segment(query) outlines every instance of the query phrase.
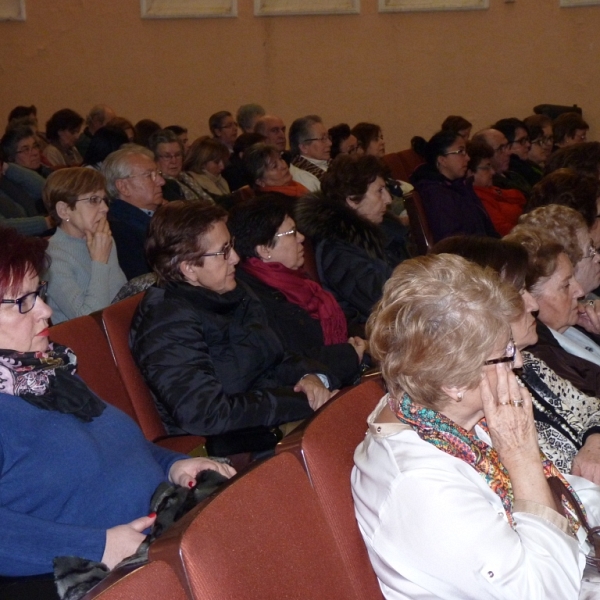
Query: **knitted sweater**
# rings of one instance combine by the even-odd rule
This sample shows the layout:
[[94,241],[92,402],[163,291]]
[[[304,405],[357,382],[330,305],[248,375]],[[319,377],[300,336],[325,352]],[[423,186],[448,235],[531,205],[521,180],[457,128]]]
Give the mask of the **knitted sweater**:
[[54,324],[99,310],[109,305],[120,289],[127,281],[118,263],[116,247],[113,242],[108,264],[92,261],[85,239],[80,239],[67,234],[59,227],[49,242],[48,253],[52,260],[51,265],[45,276],[48,280],[48,303],[53,310],[52,320]]

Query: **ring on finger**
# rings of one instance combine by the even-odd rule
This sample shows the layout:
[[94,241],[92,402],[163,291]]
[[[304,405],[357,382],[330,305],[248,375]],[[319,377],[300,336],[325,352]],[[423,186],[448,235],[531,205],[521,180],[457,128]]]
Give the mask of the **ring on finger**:
[[524,403],[524,402],[521,398],[517,399],[511,400],[511,404],[516,407],[523,407]]
[[504,406],[510,404],[510,402],[500,402],[500,404]]

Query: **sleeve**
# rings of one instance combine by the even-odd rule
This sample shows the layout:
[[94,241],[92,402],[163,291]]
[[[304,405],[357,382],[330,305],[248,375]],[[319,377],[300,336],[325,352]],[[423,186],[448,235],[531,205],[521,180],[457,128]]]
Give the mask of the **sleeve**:
[[10,163],[4,177],[21,187],[33,198],[37,200],[42,198],[42,193],[45,182],[44,178],[33,170],[22,167],[13,163]]
[[89,314],[94,311],[108,306],[116,293],[112,294],[111,279],[111,265],[94,261],[90,261],[91,270],[88,288],[83,288],[78,284],[76,270],[81,267],[81,263],[77,261],[64,249],[54,243],[49,250],[52,261],[48,274],[49,286],[48,295],[68,319]]
[[[190,433],[198,435],[212,435],[255,426],[274,426],[283,423],[306,418],[312,414],[306,396],[287,387],[251,390],[243,393],[226,394],[215,370],[204,336],[201,320],[186,306],[178,306],[176,311],[158,315],[146,314],[133,336],[132,351],[145,378],[155,396],[179,427]],[[291,365],[285,365],[281,368],[298,368]]]
[[502,510],[498,511],[472,482],[453,473],[438,470],[424,474],[415,470],[395,487],[382,508],[380,525],[374,533],[373,546],[387,569],[377,574],[383,583],[394,589],[399,574],[426,589],[435,597],[470,600],[526,598],[532,600],[551,598],[578,598],[581,578],[578,544],[575,538],[568,535],[556,525],[562,517],[553,511],[550,520],[529,511],[529,505],[515,502],[515,530],[508,524]]
[[23,235],[28,236],[32,236],[39,235],[48,230],[48,224],[43,216],[11,218],[6,218],[0,214],[0,225],[13,228]]
[[169,450],[170,449],[163,448],[149,441],[148,442],[151,454],[158,464],[162,467],[166,480],[168,479],[170,470],[173,464],[178,461],[190,458],[190,456]]
[[362,323],[366,321],[374,305],[381,297],[384,284],[391,275],[392,269],[382,260],[370,257],[361,248],[330,240],[325,240],[318,245],[316,257],[320,275],[326,288],[330,290],[341,302],[342,306],[349,305],[359,313]]

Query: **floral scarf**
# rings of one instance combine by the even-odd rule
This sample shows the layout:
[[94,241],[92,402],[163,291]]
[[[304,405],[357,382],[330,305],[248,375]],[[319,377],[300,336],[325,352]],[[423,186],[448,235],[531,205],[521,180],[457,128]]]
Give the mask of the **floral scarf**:
[[[515,527],[512,512],[514,497],[511,482],[508,473],[499,458],[496,450],[440,413],[411,401],[407,394],[404,394],[400,403],[390,396],[390,408],[400,421],[411,426],[422,439],[430,443],[442,451],[458,458],[470,465],[480,474],[487,484],[500,498],[511,526]],[[550,460],[540,451],[545,477],[558,477],[573,495],[585,516],[585,508],[570,485]],[[576,533],[581,524],[572,508],[563,504],[563,508],[572,529]],[[478,424],[484,431],[488,432],[486,420],[482,419]]]
[[0,393],[17,396],[41,409],[70,414],[85,422],[89,422],[104,412],[105,404],[91,392],[83,382],[75,375],[77,360],[71,349],[51,342],[46,352],[19,352],[11,350],[0,350]]

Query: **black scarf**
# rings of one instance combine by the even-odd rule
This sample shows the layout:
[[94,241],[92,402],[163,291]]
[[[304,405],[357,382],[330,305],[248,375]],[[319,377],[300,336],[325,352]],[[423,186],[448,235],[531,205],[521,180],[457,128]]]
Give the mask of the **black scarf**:
[[85,384],[75,375],[77,360],[71,349],[51,342],[46,352],[19,352],[11,350],[0,350],[0,392],[20,397],[31,404],[43,410],[57,411],[66,414],[71,414],[82,421],[87,422],[102,414],[105,404],[91,392]]

